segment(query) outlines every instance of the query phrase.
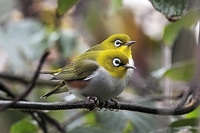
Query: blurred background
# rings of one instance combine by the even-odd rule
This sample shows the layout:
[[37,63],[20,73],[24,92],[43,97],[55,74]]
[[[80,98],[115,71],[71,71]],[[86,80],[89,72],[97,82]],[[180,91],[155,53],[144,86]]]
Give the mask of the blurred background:
[[[188,89],[191,80],[194,74],[195,58],[199,35],[199,19],[200,5],[198,0],[189,1],[185,0],[178,0],[174,2],[171,0],[161,3],[156,0],[103,0],[99,1],[89,0],[0,0],[0,81],[10,88],[12,92],[18,95],[23,91],[34,73],[36,67],[41,56],[45,49],[49,49],[51,53],[48,57],[44,65],[43,70],[53,70],[64,66],[68,63],[91,47],[103,41],[112,34],[121,33],[127,34],[133,40],[138,42],[132,46],[132,51],[133,59],[137,68],[134,73],[125,91],[120,95],[118,100],[136,103],[144,105],[170,108],[177,104],[177,100],[172,98],[179,95]],[[160,116],[127,111],[96,111],[78,110],[57,111],[45,112],[63,125],[67,132],[74,133],[91,133],[95,132],[108,133],[160,133],[169,132],[183,133],[199,132],[198,127],[199,109],[189,114],[182,116]],[[41,133],[42,131],[34,120],[29,116],[22,112],[14,110],[7,110],[0,113],[0,125],[1,133]],[[30,101],[51,102],[76,100],[74,96],[67,93],[54,95],[46,99],[40,99],[41,96],[48,92],[56,86],[57,82],[49,81],[51,75],[40,75],[37,85],[27,98]],[[48,125],[49,132],[58,132],[53,126]],[[4,93],[0,91],[1,100],[7,96]],[[161,99],[164,97],[172,97],[168,99]]]

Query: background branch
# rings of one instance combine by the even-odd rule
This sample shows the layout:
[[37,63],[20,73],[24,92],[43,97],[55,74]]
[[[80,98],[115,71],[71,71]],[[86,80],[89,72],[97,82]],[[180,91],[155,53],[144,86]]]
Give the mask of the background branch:
[[[23,77],[12,75],[10,75],[6,73],[0,73],[0,78],[3,79],[8,80],[14,82],[18,82],[24,84],[29,84],[31,81],[32,80],[28,77]],[[58,84],[58,82],[51,82],[53,81],[50,82],[49,80],[39,79],[38,78],[37,85],[43,85],[54,86]]]
[[12,105],[13,104],[14,104],[21,99],[25,98],[33,89],[35,87],[36,83],[37,80],[41,69],[44,62],[46,58],[50,53],[47,49],[43,54],[40,60],[37,68],[34,75],[33,76],[31,82],[25,90],[25,91],[20,94],[19,96],[15,97],[15,98],[11,103],[4,106],[2,106],[1,105],[0,110],[2,110]]

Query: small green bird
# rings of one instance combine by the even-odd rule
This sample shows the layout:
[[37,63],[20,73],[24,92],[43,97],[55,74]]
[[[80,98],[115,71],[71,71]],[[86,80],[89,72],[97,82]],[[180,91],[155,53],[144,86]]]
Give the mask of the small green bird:
[[101,43],[93,47],[81,55],[69,64],[62,68],[56,70],[50,71],[44,71],[41,73],[48,74],[52,74],[54,80],[62,80],[52,91],[41,97],[45,98],[53,94],[62,92],[68,90],[61,90],[60,88],[66,84],[67,89],[75,95],[79,97],[84,98],[88,96],[92,96],[97,97],[100,102],[103,102],[116,97],[121,93],[127,84],[135,68],[131,53],[131,49],[130,46],[136,41],[130,41],[130,39],[127,35],[123,34],[117,34],[111,36]]

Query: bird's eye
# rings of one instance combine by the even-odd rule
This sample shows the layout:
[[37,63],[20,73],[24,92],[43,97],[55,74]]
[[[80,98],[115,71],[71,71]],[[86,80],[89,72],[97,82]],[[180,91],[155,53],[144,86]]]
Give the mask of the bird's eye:
[[121,46],[121,42],[122,43],[120,40],[116,40],[114,43],[115,46],[117,47]]
[[121,62],[121,60],[117,58],[113,59],[113,65],[116,67],[120,66]]

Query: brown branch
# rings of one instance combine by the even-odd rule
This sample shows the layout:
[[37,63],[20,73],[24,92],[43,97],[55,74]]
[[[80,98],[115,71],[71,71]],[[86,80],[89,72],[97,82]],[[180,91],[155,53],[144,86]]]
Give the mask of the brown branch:
[[[79,100],[81,101],[69,102],[55,102],[51,103],[39,102],[35,102],[19,101],[15,104],[8,108],[17,109],[29,111],[33,111],[54,110],[60,110],[79,109],[88,109],[90,110],[95,108],[93,107],[96,107],[94,102],[89,102],[86,100]],[[117,106],[115,102],[109,102],[109,108],[114,109],[126,110],[131,111],[135,111],[145,113],[161,115],[182,115],[190,112],[197,108],[199,105],[199,100],[197,95],[194,95],[193,98],[193,102],[191,105],[178,108],[179,109],[169,108],[160,108],[145,106],[132,103],[127,103],[121,102],[119,103],[120,107],[120,108]],[[4,106],[10,103],[12,101],[2,101],[1,99],[0,104],[0,106]]]

